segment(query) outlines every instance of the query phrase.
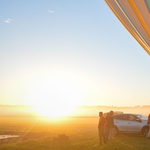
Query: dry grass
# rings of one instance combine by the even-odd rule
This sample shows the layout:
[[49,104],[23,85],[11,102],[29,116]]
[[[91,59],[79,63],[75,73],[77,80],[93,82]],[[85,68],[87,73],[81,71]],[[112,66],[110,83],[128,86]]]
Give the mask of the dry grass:
[[[114,138],[112,142],[107,144],[100,147],[99,144],[98,134],[97,127],[98,118],[72,118],[54,119],[38,117],[0,117],[1,122],[0,123],[0,134],[15,134],[20,135],[20,138],[5,139],[0,141],[0,150],[101,150],[99,149],[106,150],[130,150],[128,149],[135,150],[144,150],[149,149],[150,145],[149,139],[144,138],[142,135],[124,134],[118,136]],[[53,137],[57,137],[58,134],[65,134],[69,137],[69,141],[53,141]]]

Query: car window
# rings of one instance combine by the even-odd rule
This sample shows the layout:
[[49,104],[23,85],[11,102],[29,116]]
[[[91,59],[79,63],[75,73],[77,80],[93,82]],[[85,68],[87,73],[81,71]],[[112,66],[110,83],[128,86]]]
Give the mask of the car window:
[[133,115],[127,115],[127,119],[130,121],[135,121],[137,117]]
[[116,115],[112,117],[115,119],[122,120],[126,120],[126,115]]
[[135,115],[142,120],[148,120],[148,118],[142,115]]

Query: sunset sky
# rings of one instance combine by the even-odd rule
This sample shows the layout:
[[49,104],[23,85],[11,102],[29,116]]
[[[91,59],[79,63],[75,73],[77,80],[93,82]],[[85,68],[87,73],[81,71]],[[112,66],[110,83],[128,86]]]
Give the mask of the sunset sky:
[[150,57],[142,48],[131,36],[119,22],[109,9],[103,0],[35,0],[27,0],[23,1],[17,0],[0,1],[0,104],[17,105],[31,105],[44,103],[46,105],[53,103],[53,106],[69,103],[69,106],[74,105],[108,105],[123,106],[150,105]]

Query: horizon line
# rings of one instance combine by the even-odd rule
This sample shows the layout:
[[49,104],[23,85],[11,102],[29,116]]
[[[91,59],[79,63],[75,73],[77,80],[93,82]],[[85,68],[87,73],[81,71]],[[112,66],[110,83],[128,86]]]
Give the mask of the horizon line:
[[[74,107],[131,107],[129,108],[133,107],[131,108],[138,107],[150,107],[150,105],[142,105],[128,106],[122,106],[110,105],[112,106],[108,105],[79,105]],[[33,107],[37,105],[26,105],[12,104],[0,104],[0,106],[19,106],[17,107],[21,106],[19,107],[24,106],[32,106]]]

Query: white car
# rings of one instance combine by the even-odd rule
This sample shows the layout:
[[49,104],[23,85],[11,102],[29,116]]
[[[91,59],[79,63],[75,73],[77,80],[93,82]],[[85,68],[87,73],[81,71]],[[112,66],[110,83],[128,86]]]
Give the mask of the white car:
[[142,133],[145,137],[147,133],[149,129],[149,128],[147,124],[148,118],[142,115],[138,114],[115,114],[117,115],[113,115],[114,121],[114,136],[118,134],[119,132],[130,133]]

